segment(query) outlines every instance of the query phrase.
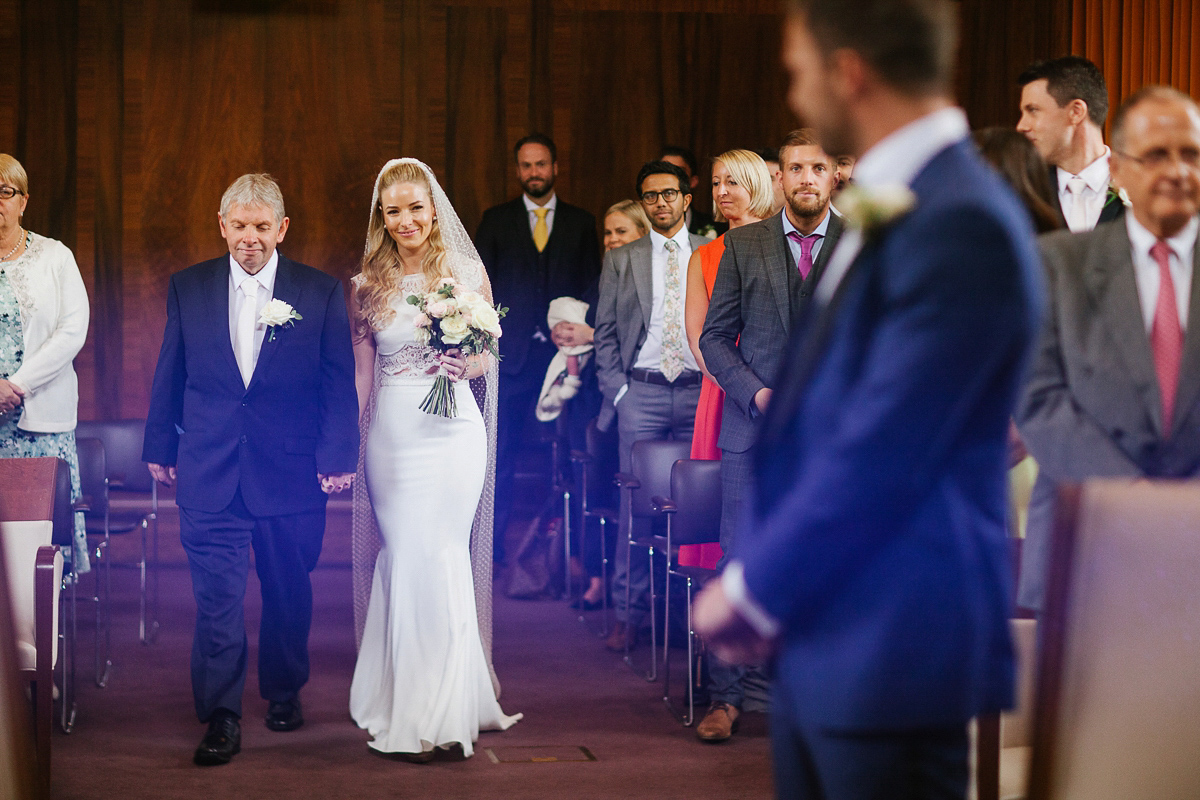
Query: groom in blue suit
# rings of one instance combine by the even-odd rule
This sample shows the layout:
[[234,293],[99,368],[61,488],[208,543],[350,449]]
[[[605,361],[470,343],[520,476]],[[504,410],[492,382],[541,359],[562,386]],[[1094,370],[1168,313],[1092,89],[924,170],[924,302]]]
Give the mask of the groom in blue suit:
[[786,26],[784,59],[793,80],[788,100],[829,151],[857,155],[856,188],[838,199],[848,226],[817,289],[816,302],[797,326],[755,451],[756,498],[728,568],[696,601],[696,626],[720,657],[747,662],[773,657],[776,676],[772,732],[778,796],[827,800],[879,798],[964,798],[968,779],[967,723],[972,716],[1006,708],[1012,701],[1013,655],[1008,630],[1011,588],[1005,527],[1006,430],[1043,304],[1032,226],[1015,197],[978,158],[969,140],[965,115],[950,102],[956,23],[948,0],[793,0]]
[[276,248],[289,227],[279,187],[268,175],[247,175],[233,182],[222,199],[219,223],[230,253],[172,275],[168,292],[167,322],[153,385],[142,456],[156,479],[168,486],[177,483],[181,541],[188,557],[197,609],[191,666],[195,708],[208,729],[193,759],[197,765],[226,764],[240,749],[240,716],[248,650],[243,609],[252,546],[263,594],[258,663],[260,693],[268,701],[267,728],[290,731],[303,723],[298,693],[309,677],[307,639],[313,610],[309,574],[316,565],[323,537],[327,494],[349,487],[356,469],[359,439],[350,328],[340,281],[281,255]]

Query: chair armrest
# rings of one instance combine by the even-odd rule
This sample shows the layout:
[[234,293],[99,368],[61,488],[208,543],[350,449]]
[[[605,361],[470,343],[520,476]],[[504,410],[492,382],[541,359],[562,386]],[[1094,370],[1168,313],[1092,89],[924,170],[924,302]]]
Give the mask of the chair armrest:
[[635,489],[641,487],[640,479],[636,476],[631,474],[618,472],[614,476],[614,483],[620,488],[624,488]]
[[125,485],[125,473],[117,473],[112,475],[108,476],[107,481],[110,488],[123,488]]
[[75,512],[90,512],[92,499],[90,495],[83,495],[80,499],[72,504],[72,510]]
[[570,461],[578,463],[589,463],[594,460],[592,456],[585,451],[577,450],[570,450]]
[[651,498],[651,507],[657,513],[673,514],[679,509],[676,504],[672,499],[660,495],[656,495]]
[[38,672],[42,672],[43,668],[48,672],[53,661],[54,645],[54,633],[53,622],[54,604],[55,562],[60,547],[56,545],[45,545],[38,548],[35,563],[34,593],[35,597],[35,629]]

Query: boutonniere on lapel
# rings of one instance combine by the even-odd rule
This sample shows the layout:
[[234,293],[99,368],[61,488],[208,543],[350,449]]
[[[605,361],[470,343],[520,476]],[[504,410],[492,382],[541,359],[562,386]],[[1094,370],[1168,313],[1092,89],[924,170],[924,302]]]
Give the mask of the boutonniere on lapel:
[[1131,201],[1125,189],[1110,181],[1105,198],[1104,208],[1118,201],[1128,208],[1132,207]]
[[275,337],[277,328],[292,327],[295,321],[304,319],[290,304],[282,300],[273,298],[265,305],[260,314],[258,322],[267,326],[269,331],[268,342],[273,341]]
[[708,223],[696,230],[696,235],[702,236],[710,240],[715,240],[719,234],[714,223]]
[[893,184],[869,188],[850,183],[837,198],[837,208],[849,227],[861,230],[865,239],[873,238],[915,207],[916,195],[906,186]]

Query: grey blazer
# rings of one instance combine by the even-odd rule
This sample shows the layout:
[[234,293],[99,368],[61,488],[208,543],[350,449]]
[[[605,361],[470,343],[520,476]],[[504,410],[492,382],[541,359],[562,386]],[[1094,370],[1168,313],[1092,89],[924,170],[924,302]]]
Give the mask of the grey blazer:
[[[627,381],[629,372],[646,337],[653,305],[651,235],[647,235],[605,254],[601,271],[594,337],[594,347],[598,381],[604,400],[597,422],[601,430],[608,430],[615,416],[614,398]],[[711,241],[704,237],[688,234],[693,250]],[[680,265],[682,270],[687,270],[685,262]]]
[[844,228],[841,219],[830,210],[830,220],[813,268],[807,278],[801,278],[785,238],[781,212],[765,220],[729,231],[724,237],[725,249],[719,266],[699,344],[708,369],[726,393],[718,446],[732,452],[745,452],[755,443],[759,419],[749,411],[752,399],[761,388],[775,386],[793,323],[807,305]]
[[1158,381],[1139,302],[1127,226],[1119,220],[1086,233],[1055,232],[1042,237],[1039,243],[1050,287],[1047,317],[1015,417],[1023,440],[1040,467],[1028,515],[1018,597],[1020,606],[1043,609],[1057,483],[1096,477],[1193,477],[1200,469],[1200,248],[1196,249],[1184,347],[1173,420],[1164,425]]

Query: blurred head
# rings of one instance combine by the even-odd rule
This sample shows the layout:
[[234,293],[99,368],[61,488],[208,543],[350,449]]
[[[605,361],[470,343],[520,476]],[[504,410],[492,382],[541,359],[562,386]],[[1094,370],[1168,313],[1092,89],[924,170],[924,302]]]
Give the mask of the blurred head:
[[1175,89],[1159,86],[1148,86],[1131,95],[1116,112],[1112,129],[1112,157],[1110,164],[1112,179],[1127,192],[1136,220],[1159,238],[1167,238],[1176,234],[1200,211],[1200,110],[1191,98]]
[[[0,240],[11,231],[20,229],[22,217],[28,201],[28,182],[26,173],[20,162],[10,155],[0,152]],[[6,198],[2,196],[10,191],[14,192],[13,196]]]
[[270,175],[260,173],[243,175],[227,188],[221,200],[219,216],[220,231],[234,260],[249,274],[256,274],[265,266],[286,234],[289,225],[280,188]]
[[518,179],[524,192],[532,199],[538,200],[549,195],[553,190],[557,174],[557,151],[553,140],[541,133],[533,133],[519,140],[514,147]]
[[789,105],[805,125],[816,129],[817,137],[826,151],[860,155],[859,133],[850,112],[851,104],[862,100],[864,86],[869,82],[906,97],[917,98],[949,94],[952,86],[958,22],[949,0],[788,0],[789,12],[785,26],[783,60],[790,76]]
[[736,148],[718,156],[713,160],[712,177],[712,193],[714,205],[714,216],[716,220],[742,224],[763,219],[770,215],[774,196],[771,176],[762,158],[752,151]]
[[637,179],[637,195],[653,229],[665,236],[673,236],[682,226],[685,213],[691,202],[690,183],[684,170],[673,164],[662,161],[652,161],[642,166]]
[[856,161],[855,157],[848,155],[842,155],[835,158],[835,164],[837,172],[836,183],[834,190],[834,197],[851,182]]
[[819,223],[828,208],[836,175],[835,160],[825,152],[819,144],[814,129],[804,128],[789,133],[780,149],[781,180],[787,212],[793,224],[800,228]]
[[1098,130],[1102,128],[1107,115],[1109,102],[1105,81],[1099,69],[1089,60],[1076,56],[1068,56],[1037,63],[1026,69],[1018,78],[1021,87],[1020,118],[1015,129],[1030,139],[1048,164],[1057,165],[1065,160],[1079,139],[1078,130],[1089,125]]
[[684,170],[687,175],[689,187],[694,191],[699,185],[698,162],[693,151],[684,147],[673,145],[667,145],[662,148],[659,160],[673,164]]
[[641,238],[649,232],[650,223],[640,203],[632,200],[623,200],[609,207],[604,218],[604,232],[603,245],[606,252]]
[[1050,179],[1046,163],[1029,139],[1014,129],[999,127],[991,127],[975,131],[973,137],[984,158],[992,164],[1006,181],[1013,188],[1028,210],[1039,233],[1061,228],[1064,224],[1055,191]]
[[772,191],[773,195],[772,208],[772,214],[778,213],[784,205],[784,197],[780,177],[780,171],[778,157],[778,149],[772,148],[759,148],[754,151],[762,158],[772,178]]

